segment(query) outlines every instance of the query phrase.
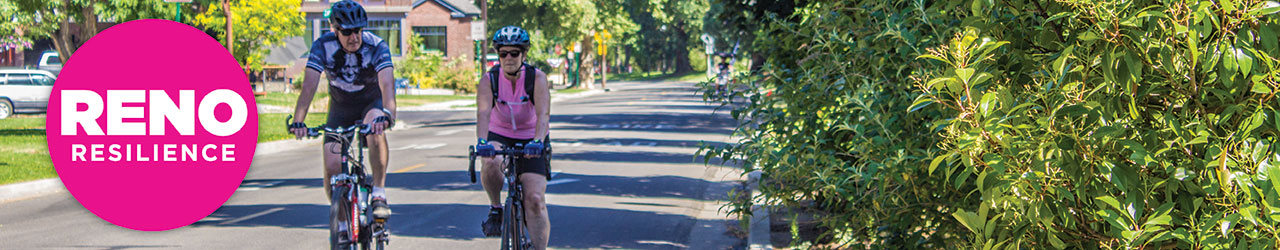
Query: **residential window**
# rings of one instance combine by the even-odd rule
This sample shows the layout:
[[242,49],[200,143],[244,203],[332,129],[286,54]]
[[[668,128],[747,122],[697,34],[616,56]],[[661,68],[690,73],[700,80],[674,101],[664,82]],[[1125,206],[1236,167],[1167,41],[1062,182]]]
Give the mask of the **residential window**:
[[[363,29],[363,30],[374,34],[383,39],[388,45],[393,56],[399,56],[401,53],[400,34],[401,36],[400,21],[392,19],[390,20],[369,20],[367,25]],[[331,26],[328,20],[321,20],[321,26],[323,30],[329,30]]]
[[446,27],[442,26],[416,26],[412,28],[417,36],[418,35],[422,39],[421,49],[438,51],[448,57],[447,48],[447,36]]

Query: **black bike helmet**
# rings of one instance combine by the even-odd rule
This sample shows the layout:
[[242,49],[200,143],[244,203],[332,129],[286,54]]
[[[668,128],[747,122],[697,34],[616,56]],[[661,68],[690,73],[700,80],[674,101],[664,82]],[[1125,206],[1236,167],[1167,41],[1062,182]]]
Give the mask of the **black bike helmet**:
[[530,45],[530,38],[528,33],[524,29],[514,26],[506,26],[499,29],[492,38],[492,41],[494,48],[498,48],[502,46],[519,46],[527,49]]
[[332,4],[327,15],[329,18],[331,23],[335,24],[341,29],[346,29],[363,28],[368,24],[366,11],[359,3],[349,0],[343,0]]

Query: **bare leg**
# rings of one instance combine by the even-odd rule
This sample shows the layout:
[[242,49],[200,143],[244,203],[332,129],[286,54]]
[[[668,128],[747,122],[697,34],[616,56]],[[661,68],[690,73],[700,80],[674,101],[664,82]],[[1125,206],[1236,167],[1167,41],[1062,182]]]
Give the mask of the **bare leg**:
[[332,198],[331,181],[331,176],[341,173],[341,144],[337,142],[329,142],[322,145],[323,165],[324,163],[323,174],[323,182],[324,190],[326,194],[325,199],[327,200]]
[[[385,132],[378,134],[372,134],[366,135],[366,142],[369,149],[369,160],[373,173],[372,180],[375,187],[383,188],[385,185],[386,172],[389,161],[389,153]],[[366,124],[372,123],[377,116],[383,115],[383,111],[376,109],[372,109],[367,112],[363,122]]]
[[548,212],[545,200],[545,192],[547,183],[546,176],[534,173],[526,173],[519,176],[521,182],[523,186],[524,207],[526,218],[526,224],[530,233],[530,237],[535,249],[546,249],[549,239],[549,231],[550,229]]
[[497,156],[490,158],[482,159],[481,181],[490,201],[490,205],[496,207],[502,205],[499,197],[504,184],[502,170],[505,166],[505,162],[502,156]]

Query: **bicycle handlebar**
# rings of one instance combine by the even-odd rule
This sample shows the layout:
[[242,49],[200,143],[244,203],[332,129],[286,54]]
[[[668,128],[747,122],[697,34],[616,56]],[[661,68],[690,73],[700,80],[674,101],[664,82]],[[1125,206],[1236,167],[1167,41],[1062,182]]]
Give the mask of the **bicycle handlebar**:
[[[372,127],[368,124],[356,124],[351,126],[341,127],[326,127],[322,125],[314,127],[306,127],[307,131],[307,137],[312,138],[320,136],[322,132],[325,133],[333,133],[340,134],[357,131],[362,134],[368,134]],[[286,116],[286,127],[290,126],[292,119],[292,115]]]
[[[516,144],[516,145],[499,150],[495,150],[495,155],[502,155],[516,157],[525,155],[524,149],[524,145],[520,144]],[[474,145],[468,147],[469,163],[468,172],[472,183],[476,183],[475,161],[478,156]],[[542,157],[549,157],[552,152],[550,147],[544,147]]]

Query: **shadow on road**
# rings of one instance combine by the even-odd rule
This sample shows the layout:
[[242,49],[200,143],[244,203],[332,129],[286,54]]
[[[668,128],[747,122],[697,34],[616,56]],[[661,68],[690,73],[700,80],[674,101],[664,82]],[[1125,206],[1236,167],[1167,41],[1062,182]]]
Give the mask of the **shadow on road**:
[[[550,246],[560,248],[619,248],[642,249],[683,249],[687,247],[669,240],[688,238],[689,229],[696,219],[689,216],[615,209],[552,205],[548,206],[552,226]],[[480,231],[480,225],[488,210],[487,206],[460,204],[392,204],[393,214],[389,223],[393,235],[392,242],[394,246],[395,237],[418,237],[469,240],[484,238]],[[285,205],[225,205],[208,217],[212,219],[195,223],[191,227],[264,227],[306,228],[326,231],[329,206],[306,204]],[[651,225],[677,225],[681,226],[656,228]],[[259,216],[241,220],[247,216],[265,213]],[[581,218],[607,218],[607,220],[587,219]],[[316,241],[323,241],[328,239],[317,237]],[[723,224],[727,221],[720,221],[716,224]]]
[[[553,180],[561,183],[548,186],[548,194],[579,194],[630,197],[676,198],[702,200],[726,200],[725,194],[708,194],[704,192],[710,184],[730,185],[726,182],[712,182],[694,178],[674,176],[628,177],[601,175],[585,175],[562,173],[556,175]],[[479,183],[471,183],[465,171],[444,171],[442,172],[426,172],[392,173],[388,175],[387,185],[389,189],[404,189],[412,191],[479,191],[483,190]],[[273,183],[264,189],[289,187],[320,188],[322,184],[319,178],[307,178],[305,179],[253,179],[244,181],[241,187],[258,187]]]

